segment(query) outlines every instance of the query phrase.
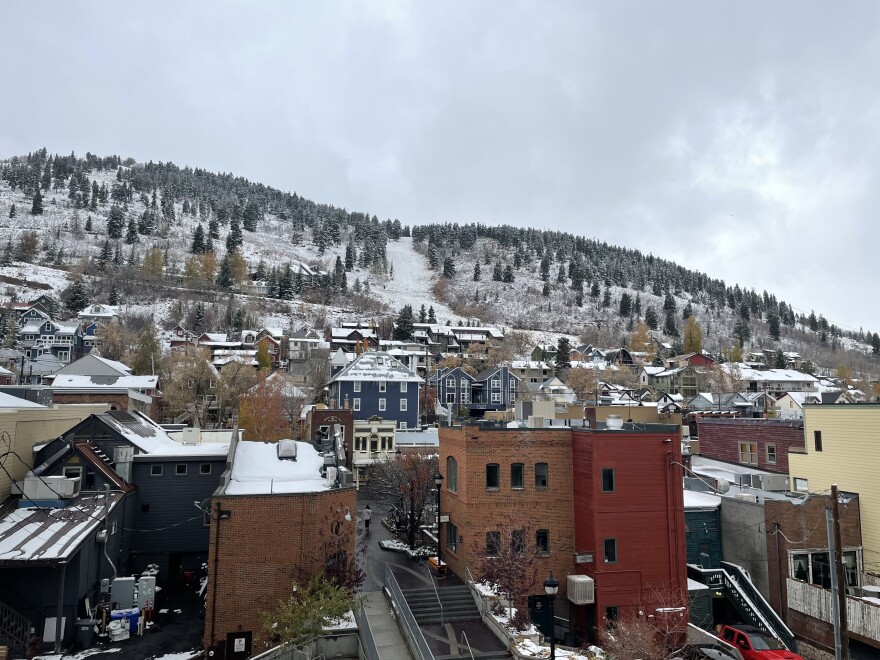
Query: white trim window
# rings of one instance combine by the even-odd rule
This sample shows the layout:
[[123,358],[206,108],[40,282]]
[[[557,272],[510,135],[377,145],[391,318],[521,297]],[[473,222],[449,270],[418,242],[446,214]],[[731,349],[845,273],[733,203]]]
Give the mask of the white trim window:
[[361,410],[361,400],[358,396],[357,398],[353,398],[353,411],[358,412]]
[[408,383],[406,382],[401,382],[400,385],[400,393],[407,393],[408,389]]
[[501,379],[499,378],[495,378],[491,379],[491,388],[495,390],[500,389],[501,387]]
[[379,392],[384,394],[387,390],[387,382],[385,381],[379,381]]
[[501,393],[499,392],[492,392],[491,395],[491,401],[494,405],[495,404],[501,403]]
[[382,412],[386,411],[386,399],[384,398],[379,398],[378,403],[378,409],[381,413]]
[[454,388],[455,386],[455,378],[451,376],[446,378],[446,384],[447,388]]
[[408,402],[406,398],[401,398],[400,401],[400,411],[402,412],[406,412],[408,408]]
[[353,384],[353,391],[357,393],[361,392],[361,382],[359,381],[354,381]]
[[456,401],[456,395],[455,391],[447,391],[446,394],[446,403],[449,404],[454,404]]

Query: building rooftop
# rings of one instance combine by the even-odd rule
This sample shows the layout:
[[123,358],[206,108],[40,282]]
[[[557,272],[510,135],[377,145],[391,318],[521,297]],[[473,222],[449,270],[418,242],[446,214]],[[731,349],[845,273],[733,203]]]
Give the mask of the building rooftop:
[[379,381],[422,382],[421,378],[415,375],[409,368],[386,352],[378,351],[369,351],[363,353],[330,380],[330,382],[349,381]]
[[296,459],[278,459],[278,443],[266,443],[250,441],[237,442],[228,481],[223,490],[224,495],[257,495],[305,493],[328,490],[333,484],[321,476],[321,469],[324,465],[324,458],[310,443],[288,440],[280,442],[296,443]]
[[97,416],[115,431],[124,437],[145,454],[155,458],[164,457],[182,457],[227,456],[229,449],[230,441],[189,445],[178,442],[169,435],[167,431],[147,417],[139,413],[131,413],[119,410],[112,410]]

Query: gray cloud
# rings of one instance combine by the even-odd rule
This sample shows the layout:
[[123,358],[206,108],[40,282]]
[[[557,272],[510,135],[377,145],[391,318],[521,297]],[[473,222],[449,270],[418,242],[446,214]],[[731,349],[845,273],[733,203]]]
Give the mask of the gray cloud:
[[442,220],[497,222],[565,229],[658,254],[746,286],[773,291],[799,308],[814,307],[839,324],[880,330],[876,293],[880,228],[872,220],[880,206],[880,137],[880,5],[866,0],[841,6],[818,2],[747,2],[729,6],[700,2],[580,2],[308,3],[149,3],[134,8],[123,3],[6,3],[0,10],[4,36],[4,102],[0,103],[0,145],[5,155],[44,146],[56,151],[115,153],[233,172],[317,199],[411,222]]

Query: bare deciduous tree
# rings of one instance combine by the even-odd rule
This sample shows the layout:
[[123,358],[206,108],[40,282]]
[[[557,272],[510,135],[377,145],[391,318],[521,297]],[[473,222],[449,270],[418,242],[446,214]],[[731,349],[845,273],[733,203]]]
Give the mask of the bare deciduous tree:
[[434,477],[438,470],[437,456],[428,456],[417,453],[398,455],[392,458],[378,462],[370,467],[370,482],[369,487],[377,500],[389,507],[391,517],[397,526],[404,531],[407,543],[413,548],[419,528],[423,523],[426,510],[435,501],[434,488]]

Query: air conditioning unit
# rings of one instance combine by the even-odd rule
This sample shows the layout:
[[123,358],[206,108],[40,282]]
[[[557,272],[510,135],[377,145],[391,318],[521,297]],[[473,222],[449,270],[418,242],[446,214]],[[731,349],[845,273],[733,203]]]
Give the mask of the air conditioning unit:
[[745,493],[741,493],[736,495],[736,499],[749,502],[756,503],[758,502],[758,496],[754,494]]
[[347,468],[343,467],[338,467],[339,486],[342,488],[347,488],[353,486],[353,475],[351,471]]
[[277,441],[277,455],[279,460],[288,460],[297,461],[297,445],[295,440],[285,439]]
[[595,602],[595,585],[594,581],[591,577],[584,575],[569,575],[567,578],[567,595],[570,602],[577,605],[592,604]]
[[195,445],[199,444],[200,436],[200,429],[188,427],[183,429],[181,436],[182,444],[187,445]]

